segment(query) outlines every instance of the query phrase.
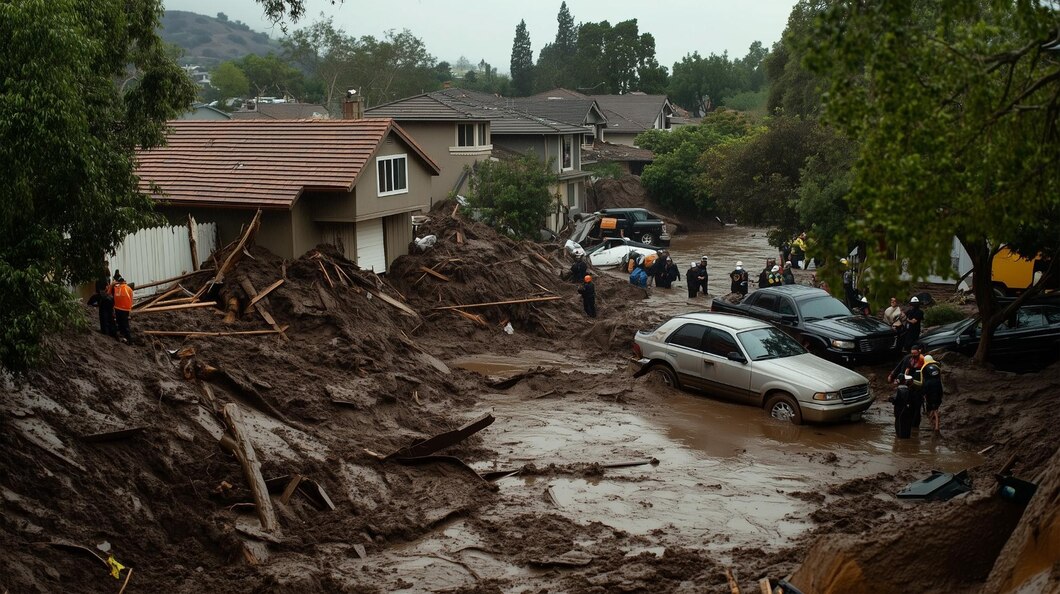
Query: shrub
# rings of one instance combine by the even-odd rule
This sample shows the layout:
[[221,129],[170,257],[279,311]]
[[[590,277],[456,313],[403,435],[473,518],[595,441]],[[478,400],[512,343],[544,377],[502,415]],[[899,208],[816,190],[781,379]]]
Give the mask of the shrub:
[[948,304],[939,304],[925,309],[923,325],[927,327],[947,324],[959,321],[964,319],[968,316],[964,312],[955,306]]

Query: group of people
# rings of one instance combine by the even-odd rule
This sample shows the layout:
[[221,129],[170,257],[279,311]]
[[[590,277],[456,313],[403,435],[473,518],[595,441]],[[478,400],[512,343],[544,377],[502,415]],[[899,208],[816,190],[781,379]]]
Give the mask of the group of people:
[[758,284],[759,288],[775,286],[796,284],[793,267],[797,267],[792,260],[785,260],[782,268],[775,258],[768,258],[764,267],[760,272],[758,279]]
[[883,311],[883,321],[892,327],[898,336],[898,340],[903,352],[910,351],[919,341],[925,311],[921,309],[920,300],[916,295],[909,300],[910,307],[904,311],[895,297],[890,297],[890,306]]
[[923,345],[916,343],[911,346],[909,354],[904,357],[887,377],[888,381],[897,385],[895,394],[890,400],[894,408],[896,437],[902,439],[909,438],[913,429],[919,428],[924,412],[928,415],[934,431],[938,434],[940,427],[940,408],[943,396],[941,365],[930,355],[925,355]]
[[809,263],[807,255],[807,236],[805,232],[802,232],[791,241],[781,244],[780,249],[782,258],[781,262],[790,263],[795,269],[808,267]]
[[133,288],[127,283],[118,270],[114,271],[113,279],[108,275],[97,280],[95,286],[95,294],[89,299],[89,305],[97,306],[101,332],[122,342],[128,343],[132,342],[129,320],[133,304]]

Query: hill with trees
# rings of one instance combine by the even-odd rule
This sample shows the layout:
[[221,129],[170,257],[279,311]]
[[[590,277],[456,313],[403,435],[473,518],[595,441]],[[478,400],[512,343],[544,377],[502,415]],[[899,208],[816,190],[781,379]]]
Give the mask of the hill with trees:
[[249,26],[239,21],[232,21],[221,11],[214,17],[183,11],[167,10],[161,20],[159,34],[164,42],[180,47],[184,52],[183,61],[209,67],[214,66],[224,61],[238,59],[251,54],[263,56],[272,53],[278,53],[281,49],[279,42],[270,38],[266,33],[252,30]]

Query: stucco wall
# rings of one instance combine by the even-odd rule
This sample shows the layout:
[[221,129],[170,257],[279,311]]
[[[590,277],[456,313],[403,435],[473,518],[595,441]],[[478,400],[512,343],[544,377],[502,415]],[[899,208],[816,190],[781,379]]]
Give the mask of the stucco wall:
[[[452,154],[449,148],[457,146],[456,131],[457,122],[400,122],[401,126],[440,167],[441,173],[432,181],[432,191],[428,204],[446,199],[463,173],[465,167],[470,167],[478,160],[490,157],[488,152],[478,155],[466,155]],[[466,183],[461,191],[466,192]]]
[[[216,209],[193,207],[162,206],[158,210],[172,225],[186,224],[188,215],[194,216],[197,222],[213,222],[217,224],[219,238],[218,245],[224,246],[238,239],[241,229],[253,219],[255,210],[245,209]],[[290,217],[287,211],[271,211],[263,211],[259,229],[253,238],[255,243],[282,257],[293,257],[294,249]]]
[[[368,165],[369,169],[362,173],[355,188],[356,206],[356,220],[360,221],[399,213],[428,209],[432,189],[433,177],[422,161],[416,156],[411,148],[392,134],[383,144]],[[377,158],[397,154],[407,154],[407,166],[408,192],[380,197],[378,191]]]

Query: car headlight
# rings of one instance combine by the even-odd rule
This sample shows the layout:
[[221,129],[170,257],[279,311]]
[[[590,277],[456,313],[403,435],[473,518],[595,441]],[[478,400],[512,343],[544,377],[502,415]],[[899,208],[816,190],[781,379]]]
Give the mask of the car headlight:
[[852,341],[844,340],[840,340],[832,339],[831,344],[834,348],[843,349],[849,349],[851,350],[855,348],[855,343]]
[[824,401],[841,400],[840,392],[818,392],[813,395],[813,400]]

